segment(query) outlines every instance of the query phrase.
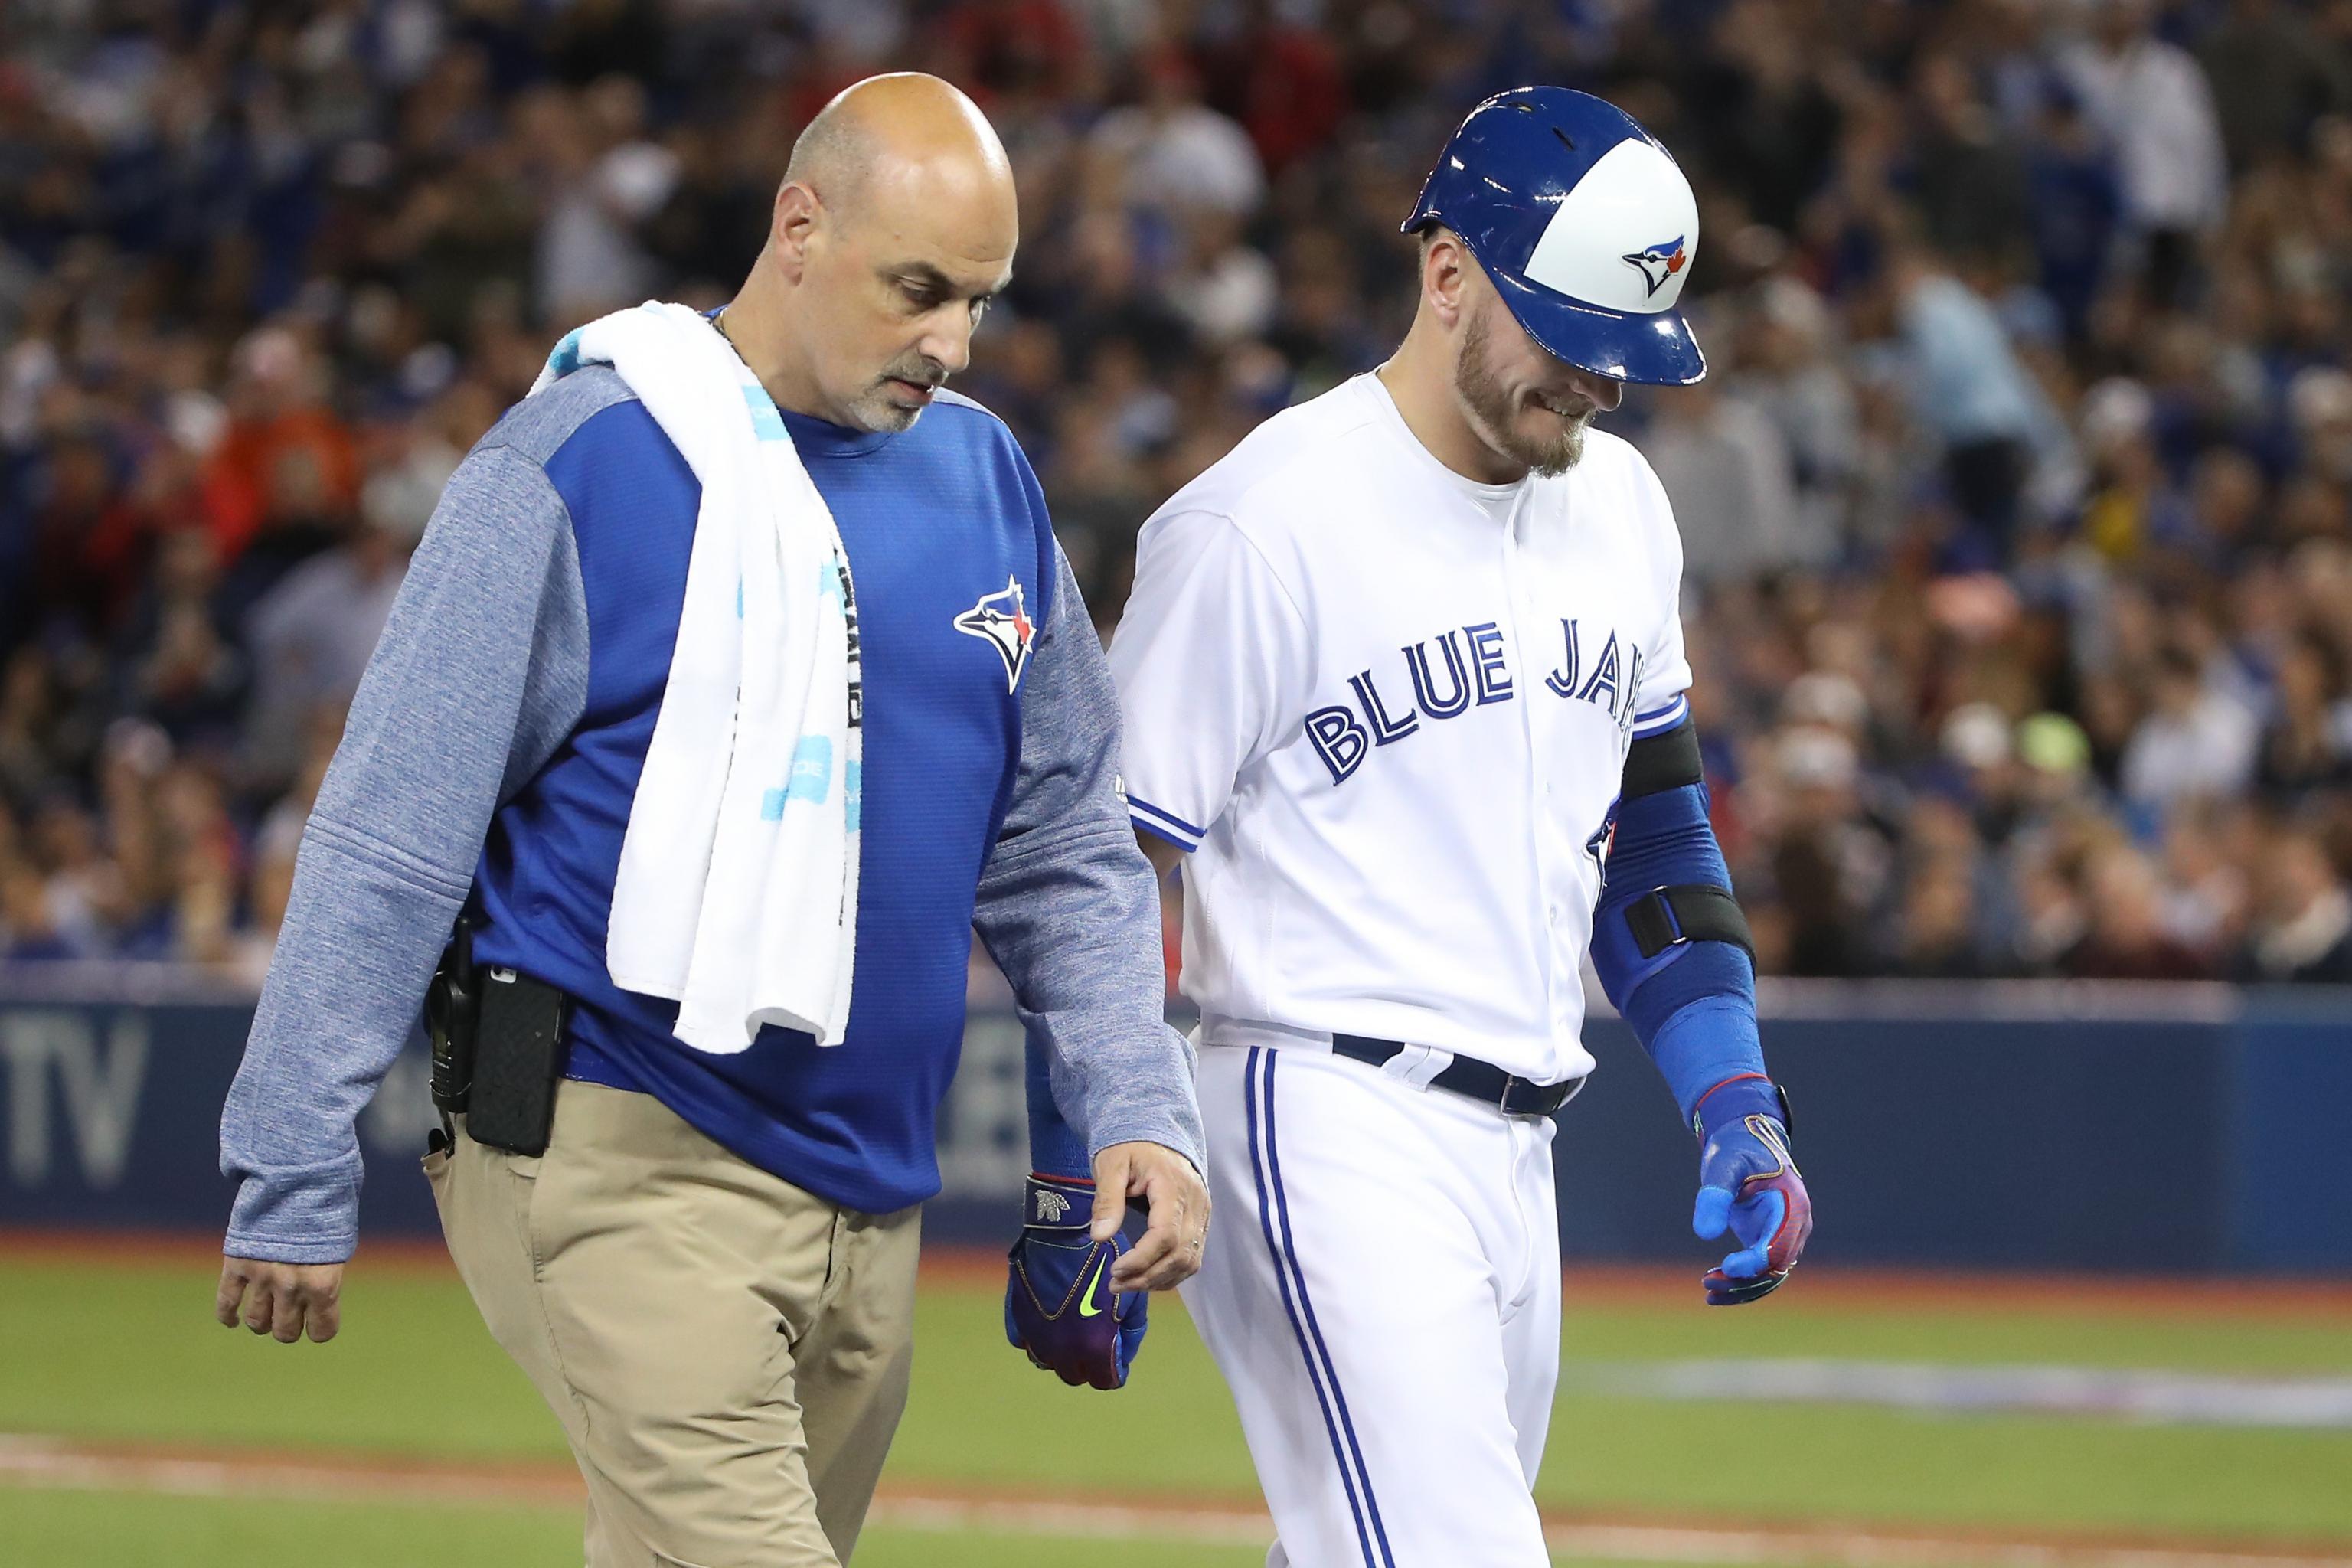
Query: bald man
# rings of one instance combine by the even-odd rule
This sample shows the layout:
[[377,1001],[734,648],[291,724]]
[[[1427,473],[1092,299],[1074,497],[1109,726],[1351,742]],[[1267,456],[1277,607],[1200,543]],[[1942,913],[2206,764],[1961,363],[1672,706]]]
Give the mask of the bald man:
[[[796,143],[762,254],[717,325],[766,392],[836,523],[855,585],[855,652],[863,670],[863,773],[853,1004],[840,1045],[769,1026],[740,1055],[707,1055],[675,1038],[677,1004],[622,989],[607,973],[605,943],[625,830],[670,672],[701,491],[686,459],[615,370],[576,369],[513,407],[450,479],[367,674],[305,837],[289,910],[223,1123],[223,1169],[240,1179],[215,1315],[287,1343],[336,1332],[342,1266],[354,1250],[360,1164],[352,1121],[400,1049],[437,964],[486,1001],[450,1007],[478,1051],[544,1049],[553,1110],[533,1135],[491,1131],[487,1069],[425,1161],[453,1256],[489,1328],[555,1411],[587,1480],[590,1568],[817,1568],[848,1559],[908,1391],[919,1203],[939,1190],[934,1120],[957,1061],[973,927],[1011,980],[1092,1191],[1078,1227],[1109,1265],[1097,1285],[1118,1320],[1197,1266],[1208,1206],[1187,1047],[1163,1023],[1156,894],[1116,786],[1118,698],[1028,464],[1002,422],[942,384],[965,364],[974,323],[1010,275],[1018,233],[1005,153],[971,101],[935,78],[892,75],[850,88]],[[1149,1205],[1149,1230],[1124,1251],[1114,1237],[1129,1200]]]

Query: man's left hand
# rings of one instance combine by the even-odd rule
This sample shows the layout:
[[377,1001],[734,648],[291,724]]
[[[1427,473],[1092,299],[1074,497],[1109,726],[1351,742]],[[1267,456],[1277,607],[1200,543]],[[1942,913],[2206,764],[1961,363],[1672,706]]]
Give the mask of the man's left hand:
[[1210,1210],[1210,1197],[1201,1175],[1182,1154],[1157,1143],[1133,1142],[1107,1147],[1094,1157],[1096,1194],[1090,1233],[1096,1243],[1107,1241],[1118,1234],[1129,1201],[1139,1201],[1149,1215],[1147,1229],[1134,1246],[1120,1255],[1112,1268],[1110,1285],[1117,1291],[1171,1289],[1196,1272],[1201,1266]]
[[1707,1131],[1701,1156],[1701,1184],[1694,1210],[1693,1231],[1704,1240],[1731,1232],[1742,1245],[1704,1277],[1708,1305],[1738,1305],[1761,1298],[1783,1282],[1799,1259],[1813,1227],[1809,1194],[1790,1153],[1786,1126],[1779,1118],[1753,1110],[1728,1119]]
[[1123,1387],[1148,1330],[1148,1293],[1116,1291],[1107,1281],[1113,1263],[1126,1249],[1118,1236],[1097,1242],[1088,1234],[1095,1200],[1094,1184],[1084,1178],[1032,1173],[1025,1192],[1024,1228],[1009,1252],[1005,1318],[1007,1339],[1039,1368],[1055,1373],[1066,1384],[1108,1390]]

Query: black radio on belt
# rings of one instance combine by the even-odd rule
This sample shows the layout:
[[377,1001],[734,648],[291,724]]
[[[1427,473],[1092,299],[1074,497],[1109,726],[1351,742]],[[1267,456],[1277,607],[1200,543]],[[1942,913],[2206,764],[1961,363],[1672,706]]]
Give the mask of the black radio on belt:
[[558,989],[509,968],[479,966],[473,958],[471,925],[461,919],[427,989],[425,1012],[432,1048],[432,1097],[444,1120],[441,1148],[453,1137],[448,1119],[464,1114],[467,1132],[476,1142],[521,1154],[541,1155],[548,1146],[569,999]]

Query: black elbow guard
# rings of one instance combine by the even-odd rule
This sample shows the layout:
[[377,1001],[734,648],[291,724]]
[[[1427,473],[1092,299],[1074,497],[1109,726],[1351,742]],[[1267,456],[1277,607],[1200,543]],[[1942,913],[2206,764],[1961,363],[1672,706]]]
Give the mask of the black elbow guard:
[[[1686,721],[1665,732],[1633,741],[1623,768],[1616,837],[1610,861],[1611,881],[1643,890],[1622,900],[1624,931],[1643,965],[1682,943],[1713,941],[1729,943],[1754,958],[1753,936],[1728,884],[1729,878],[1707,825],[1703,790],[1704,767],[1694,725]],[[1614,942],[1614,932],[1595,931],[1596,961]]]
[[1621,798],[1627,801],[1704,782],[1704,766],[1694,724],[1686,721],[1663,733],[1632,741],[1622,772]]

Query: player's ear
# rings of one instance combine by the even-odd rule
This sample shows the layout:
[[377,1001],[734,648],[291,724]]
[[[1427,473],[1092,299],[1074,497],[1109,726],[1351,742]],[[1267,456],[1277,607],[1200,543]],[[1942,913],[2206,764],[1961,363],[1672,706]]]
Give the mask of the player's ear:
[[1421,281],[1424,302],[1449,331],[1459,323],[1469,304],[1475,264],[1463,243],[1452,231],[1439,225],[1426,231],[1421,242]]

